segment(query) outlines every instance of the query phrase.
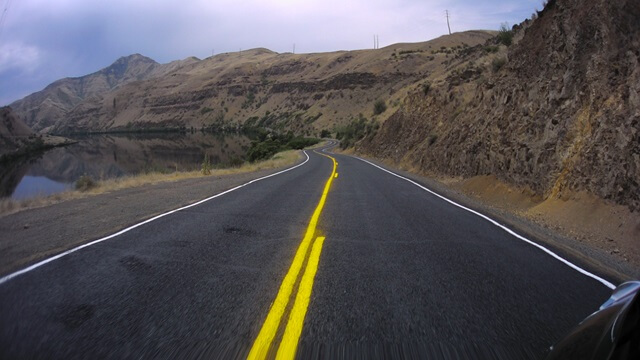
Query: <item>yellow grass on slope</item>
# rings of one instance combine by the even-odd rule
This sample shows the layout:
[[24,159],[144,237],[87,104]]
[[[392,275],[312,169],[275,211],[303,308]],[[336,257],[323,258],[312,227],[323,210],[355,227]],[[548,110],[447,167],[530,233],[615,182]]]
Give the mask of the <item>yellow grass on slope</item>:
[[156,173],[151,173],[127,176],[96,182],[95,185],[86,191],[72,190],[47,196],[30,198],[31,199],[20,200],[6,199],[0,200],[0,215],[5,215],[23,210],[51,205],[68,200],[101,194],[128,188],[164,182],[171,182],[180,180],[213,176],[221,176],[246,173],[282,167],[295,163],[301,156],[301,151],[290,150],[275,154],[272,158],[262,161],[254,163],[246,163],[237,167],[218,169],[212,169],[210,175],[203,175],[201,171],[178,172],[168,174]]

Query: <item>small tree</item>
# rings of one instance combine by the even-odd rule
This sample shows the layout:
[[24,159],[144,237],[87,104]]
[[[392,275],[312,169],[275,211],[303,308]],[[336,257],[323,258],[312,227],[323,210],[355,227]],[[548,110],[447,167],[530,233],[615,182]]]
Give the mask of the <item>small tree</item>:
[[378,115],[386,111],[387,107],[386,103],[382,100],[377,100],[374,104],[374,114],[377,115]]
[[320,138],[327,138],[331,137],[331,132],[329,130],[325,129],[323,129],[320,134]]
[[428,82],[423,83],[422,86],[422,90],[424,94],[424,95],[428,95],[429,92],[431,88],[431,86],[430,82],[426,81]]
[[89,176],[85,174],[84,174],[76,181],[75,186],[76,190],[83,192],[87,191],[97,186],[96,182]]
[[210,175],[211,173],[211,164],[209,155],[206,153],[205,153],[203,162],[201,167],[201,171],[203,175]]
[[503,57],[493,58],[491,65],[494,72],[498,72],[506,63],[506,59]]
[[498,42],[503,44],[508,47],[512,44],[513,38],[513,31],[508,29],[508,24],[506,23],[502,23],[500,27],[497,37],[498,38]]

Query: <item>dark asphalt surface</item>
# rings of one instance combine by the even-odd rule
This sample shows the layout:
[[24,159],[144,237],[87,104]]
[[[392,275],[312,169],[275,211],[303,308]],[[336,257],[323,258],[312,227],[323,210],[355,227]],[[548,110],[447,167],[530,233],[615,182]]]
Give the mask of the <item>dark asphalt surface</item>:
[[[430,358],[542,358],[547,348],[606,300],[612,291],[476,216],[447,203],[409,183],[350,156],[335,155],[339,165],[316,231],[326,237],[298,350],[298,357],[350,358],[399,357]],[[0,285],[0,359],[47,358],[229,358],[246,357],[292,260],[333,166],[329,159],[309,151],[310,161],[301,167],[242,188],[198,206],[168,216],[101,243],[69,255]]]

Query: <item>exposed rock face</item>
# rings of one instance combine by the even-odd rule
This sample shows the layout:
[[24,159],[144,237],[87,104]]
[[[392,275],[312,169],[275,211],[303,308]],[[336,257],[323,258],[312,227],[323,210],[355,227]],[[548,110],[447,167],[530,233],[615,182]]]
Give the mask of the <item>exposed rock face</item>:
[[96,72],[82,77],[61,79],[49,85],[43,90],[30,95],[11,104],[15,112],[30,126],[36,131],[47,130],[85,99],[101,99],[103,95],[127,83],[164,75],[166,73],[184,65],[198,61],[194,58],[189,58],[184,60],[162,65],[151,59],[138,54],[134,54],[126,57],[122,57],[108,67]]
[[533,23],[527,23],[521,31],[521,40],[509,48],[507,64],[490,76],[437,83],[427,94],[415,92],[406,99],[405,105],[385,122],[377,134],[361,143],[360,150],[374,155],[412,163],[425,171],[454,176],[471,176],[492,174],[509,183],[530,188],[542,196],[562,196],[566,190],[585,191],[627,206],[632,210],[640,210],[640,11],[640,3],[636,0],[594,1],[559,0],[550,2]]

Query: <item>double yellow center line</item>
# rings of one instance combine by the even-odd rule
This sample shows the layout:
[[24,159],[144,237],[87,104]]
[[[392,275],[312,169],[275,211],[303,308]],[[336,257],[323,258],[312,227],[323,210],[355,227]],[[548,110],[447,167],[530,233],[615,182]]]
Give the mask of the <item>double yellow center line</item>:
[[303,239],[295,255],[292,263],[282,283],[275,299],[248,356],[248,359],[266,359],[271,345],[280,326],[281,320],[289,303],[294,286],[305,261],[308,250],[312,243],[312,248],[295,297],[295,301],[291,309],[281,342],[276,355],[276,359],[294,359],[307,310],[320,255],[325,237],[315,237],[316,227],[327,197],[332,181],[336,176],[337,163],[335,158],[320,153],[333,161],[333,170],[325,185],[321,198],[312,216]]

